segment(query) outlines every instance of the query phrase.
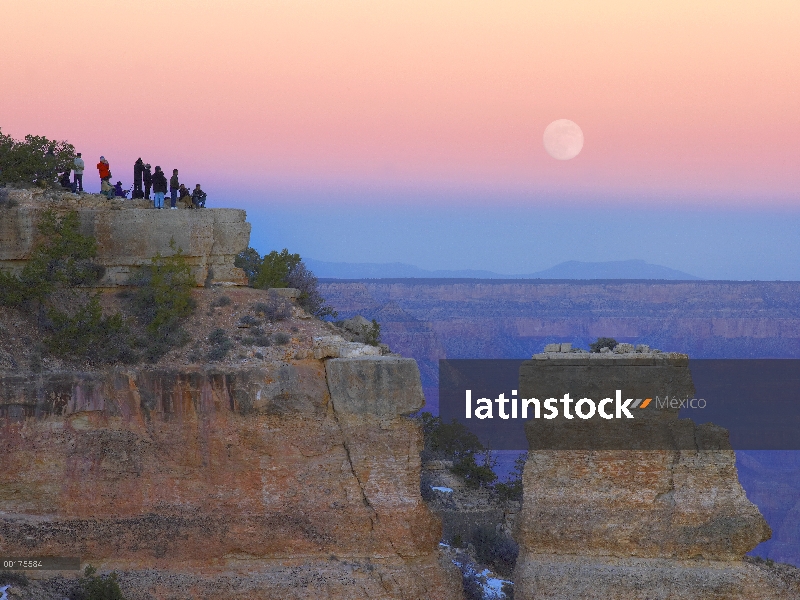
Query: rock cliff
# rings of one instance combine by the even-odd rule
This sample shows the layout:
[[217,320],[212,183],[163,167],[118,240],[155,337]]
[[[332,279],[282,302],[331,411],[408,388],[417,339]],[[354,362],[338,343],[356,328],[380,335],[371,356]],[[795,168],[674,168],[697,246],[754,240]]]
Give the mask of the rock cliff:
[[162,599],[180,597],[248,599],[327,598],[457,599],[461,584],[448,565],[440,564],[437,547],[442,527],[422,503],[419,490],[421,434],[417,425],[404,416],[419,409],[424,402],[415,361],[396,357],[371,356],[349,359],[276,361],[257,368],[182,367],[39,374],[2,374],[0,386],[0,555],[80,556],[83,563],[122,572],[122,585],[130,599]]
[[124,285],[136,268],[149,263],[155,254],[170,255],[175,252],[170,246],[171,241],[184,252],[198,284],[246,285],[247,281],[244,273],[233,265],[235,256],[246,248],[249,241],[250,227],[244,210],[227,209],[173,210],[149,210],[150,202],[143,200],[108,199],[100,195],[45,192],[41,190],[0,188],[0,268],[21,269],[31,252],[37,238],[36,224],[42,211],[52,209],[58,214],[73,210],[78,212],[84,233],[95,237],[98,244],[97,263],[106,268],[100,286]]
[[[524,495],[516,537],[521,549],[515,573],[515,598],[590,598],[771,599],[799,597],[800,587],[743,560],[744,555],[771,534],[759,511],[747,498],[738,480],[734,457],[725,431],[712,425],[695,426],[689,421],[678,422],[677,411],[665,409],[651,412],[651,422],[666,430],[681,430],[693,439],[689,447],[677,443],[646,450],[539,449],[530,451],[523,475]],[[650,398],[654,389],[682,398],[691,397],[694,392],[686,356],[632,354],[628,357],[602,358],[587,355],[541,354],[521,367],[520,397],[559,397],[568,391],[573,398],[600,398],[601,388],[623,388],[627,396]],[[541,427],[533,421],[526,426],[531,445],[540,443]]]

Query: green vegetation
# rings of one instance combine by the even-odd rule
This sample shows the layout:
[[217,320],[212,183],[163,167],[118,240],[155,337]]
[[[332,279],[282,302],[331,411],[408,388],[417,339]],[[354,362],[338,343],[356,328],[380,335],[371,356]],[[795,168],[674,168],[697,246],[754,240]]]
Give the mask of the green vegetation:
[[279,252],[273,251],[262,257],[254,248],[249,248],[237,256],[234,263],[247,274],[250,286],[258,289],[281,288],[290,287],[298,289],[301,294],[297,301],[307,312],[318,317],[330,316],[335,317],[337,312],[327,305],[318,290],[318,279],[307,268],[298,254],[290,254],[287,248]]
[[53,210],[47,210],[42,213],[37,228],[42,240],[33,249],[31,257],[18,277],[9,273],[0,273],[0,303],[9,306],[18,306],[28,303],[46,305],[55,292],[65,289],[73,289],[79,286],[93,284],[103,276],[105,270],[91,261],[97,255],[97,244],[93,237],[84,235],[79,231],[80,223],[77,211],[72,211],[59,219]]
[[232,301],[229,296],[224,295],[215,299],[211,304],[212,307],[222,307],[230,305]]
[[[453,464],[451,471],[464,479],[468,488],[490,488],[492,483],[498,479],[493,469],[494,465],[490,451],[482,445],[478,438],[463,425],[454,421],[450,424],[443,423],[440,417],[436,417],[428,412],[423,412],[420,417],[423,430],[425,443],[423,452],[426,459],[440,459],[451,460]],[[477,463],[480,456],[481,464]]]
[[86,359],[95,363],[123,361],[128,363],[134,359],[128,339],[129,331],[119,314],[103,317],[99,293],[92,293],[85,287],[96,283],[104,275],[104,269],[93,262],[97,252],[96,239],[80,232],[77,212],[70,212],[59,219],[51,209],[42,213],[37,227],[42,240],[34,247],[31,257],[19,276],[0,271],[0,304],[18,308],[36,315],[40,329],[45,333],[44,346],[57,356]]
[[43,211],[37,227],[41,240],[34,248],[31,257],[19,275],[0,271],[0,305],[17,308],[36,316],[39,328],[43,334],[43,346],[54,355],[69,359],[83,359],[96,364],[120,362],[131,363],[139,359],[135,348],[142,348],[145,359],[155,361],[171,348],[186,342],[189,337],[181,327],[183,319],[191,314],[195,307],[191,293],[195,281],[180,248],[170,257],[155,256],[150,265],[142,270],[133,282],[137,289],[131,296],[131,310],[145,328],[145,334],[136,340],[128,324],[119,313],[104,316],[100,300],[102,295],[89,289],[105,275],[103,267],[93,262],[97,252],[97,243],[93,237],[81,233],[78,213],[73,211],[59,218],[52,210]]
[[42,136],[27,135],[23,140],[17,140],[0,132],[0,185],[7,184],[22,186],[29,186],[33,185],[45,187],[57,184],[59,174],[71,169],[74,165],[75,151],[73,145],[65,141],[50,140]]
[[273,340],[276,345],[287,345],[290,341],[290,336],[284,332],[280,332],[273,335]]
[[507,482],[499,482],[495,484],[494,488],[496,492],[501,500],[522,501],[523,493],[523,488],[522,477],[524,466],[528,456],[527,452],[522,454],[515,459],[514,468],[511,476]]
[[364,335],[364,342],[369,345],[376,346],[380,343],[381,337],[380,324],[374,319],[370,322],[372,323],[371,327],[367,329]]
[[172,348],[185,344],[189,338],[182,326],[184,320],[193,313],[196,305],[191,293],[195,283],[190,267],[181,249],[175,250],[174,239],[169,243],[175,254],[165,257],[159,253],[151,260],[151,264],[143,268],[131,282],[138,287],[131,300],[133,312],[145,327],[146,336],[139,340],[139,346],[143,348],[146,359],[152,362],[156,361]]
[[512,574],[518,555],[518,546],[510,536],[497,530],[494,526],[485,525],[474,529],[472,536],[472,543],[475,550],[475,558],[481,563],[489,566],[500,575],[508,576]]
[[117,575],[114,571],[109,576],[96,575],[96,569],[90,565],[85,568],[84,575],[80,581],[80,586],[71,596],[71,600],[125,600],[117,579]]
[[2,570],[0,573],[0,586],[9,585],[20,587],[25,587],[30,583],[24,572]]
[[222,360],[226,357],[233,346],[233,344],[229,338],[226,331],[221,328],[217,328],[208,337],[208,342],[210,343],[211,347],[207,355],[207,360],[214,362]]
[[278,288],[282,288],[289,287],[288,281],[290,273],[294,270],[301,261],[299,254],[290,254],[287,249],[283,249],[280,253],[273,251],[264,256],[253,281],[252,286],[259,289]]
[[291,315],[291,305],[289,300],[278,296],[271,294],[265,302],[259,302],[254,305],[253,309],[255,313],[271,322],[276,322],[288,319]]
[[590,344],[590,352],[600,352],[604,348],[608,348],[612,350],[617,346],[618,342],[612,338],[604,337],[599,337],[596,342]]

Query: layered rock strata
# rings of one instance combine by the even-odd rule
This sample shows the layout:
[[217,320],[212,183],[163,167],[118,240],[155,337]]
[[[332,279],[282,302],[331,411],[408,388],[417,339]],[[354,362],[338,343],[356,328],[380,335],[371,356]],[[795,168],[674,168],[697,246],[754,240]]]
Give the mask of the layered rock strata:
[[83,233],[94,236],[98,245],[97,263],[106,268],[100,286],[124,285],[140,267],[151,263],[152,257],[159,253],[163,256],[172,255],[178,248],[184,253],[198,284],[246,285],[247,280],[243,272],[234,266],[235,256],[248,247],[250,230],[244,210],[230,209],[170,210],[148,210],[152,203],[144,200],[108,199],[101,195],[59,193],[46,194],[40,190],[3,189],[0,205],[0,269],[20,270],[28,259],[37,240],[37,223],[41,212],[49,208],[61,215],[74,209],[79,214]]
[[[579,449],[546,449],[542,443],[543,425],[531,422],[526,430],[532,447],[523,475],[524,498],[516,535],[521,550],[515,573],[516,599],[585,598],[645,599],[654,598],[704,599],[797,598],[786,583],[742,560],[744,555],[771,534],[756,507],[747,499],[738,481],[734,455],[723,429],[710,425],[696,426],[689,420],[678,420],[677,410],[657,409],[635,417],[649,427],[647,435],[660,435],[659,442],[646,450],[622,449],[633,440],[616,440],[616,449],[595,450],[578,443]],[[645,398],[661,393],[680,398],[691,397],[694,392],[686,355],[666,354],[581,355],[547,352],[524,364],[520,372],[520,397],[583,397],[600,399],[622,388],[626,397]],[[589,435],[584,431],[572,441],[599,440]]]
[[[285,599],[459,599],[460,579],[438,555],[441,525],[423,504],[419,491],[421,431],[407,416],[424,404],[416,362],[398,357],[369,356],[360,358],[277,362],[257,368],[198,368],[109,370],[103,372],[0,376],[0,555],[74,556],[103,570],[118,570],[127,598],[158,600],[170,598]],[[45,578],[32,587],[41,599],[48,588]],[[53,580],[53,590],[63,589],[63,580]]]

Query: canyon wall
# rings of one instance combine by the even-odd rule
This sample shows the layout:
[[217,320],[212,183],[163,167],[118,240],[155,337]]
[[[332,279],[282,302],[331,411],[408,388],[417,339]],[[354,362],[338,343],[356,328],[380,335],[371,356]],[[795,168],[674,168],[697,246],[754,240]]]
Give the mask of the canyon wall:
[[378,320],[390,345],[419,360],[436,361],[440,358],[527,358],[552,342],[569,342],[584,348],[599,337],[614,337],[617,341],[644,344],[663,350],[686,353],[693,358],[800,358],[800,282],[646,281],[450,280],[417,280],[321,281],[322,294],[345,318],[358,313]]
[[421,431],[407,416],[424,405],[416,362],[398,357],[371,356],[351,359],[281,361],[248,368],[175,367],[59,373],[7,373],[0,375],[0,554],[7,556],[80,556],[82,563],[120,572],[123,589],[131,600],[179,598],[273,599],[460,599],[460,576],[438,558],[441,525],[421,501],[419,486]]
[[140,266],[149,264],[157,252],[166,257],[181,249],[191,267],[197,284],[246,285],[247,280],[243,272],[234,266],[235,256],[248,247],[250,230],[244,210],[230,209],[170,210],[148,209],[152,202],[141,200],[108,199],[102,195],[57,193],[29,189],[19,190],[0,188],[0,269],[21,270],[39,236],[36,225],[43,210],[52,209],[58,216],[73,210],[78,212],[83,233],[95,237],[98,251],[96,262],[105,268],[105,274],[100,283],[101,287],[125,284]]
[[[800,282],[758,281],[617,281],[475,280],[433,279],[377,280],[353,281],[323,280],[320,287],[325,298],[345,319],[358,313],[381,323],[382,338],[395,350],[418,360],[429,411],[438,408],[438,360],[442,358],[527,358],[554,342],[569,342],[584,349],[599,336],[686,354],[693,358],[800,358]],[[750,498],[757,504],[774,531],[773,538],[755,550],[761,556],[800,565],[800,546],[797,533],[800,526],[800,460],[794,452],[738,452],[739,476]]]

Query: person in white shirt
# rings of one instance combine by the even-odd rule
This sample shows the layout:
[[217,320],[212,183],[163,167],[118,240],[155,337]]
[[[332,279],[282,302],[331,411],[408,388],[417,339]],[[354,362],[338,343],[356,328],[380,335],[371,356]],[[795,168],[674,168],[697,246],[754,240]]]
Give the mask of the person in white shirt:
[[83,172],[85,167],[85,163],[81,157],[81,153],[77,153],[76,157],[74,161],[74,187],[76,192],[83,192],[82,182]]

